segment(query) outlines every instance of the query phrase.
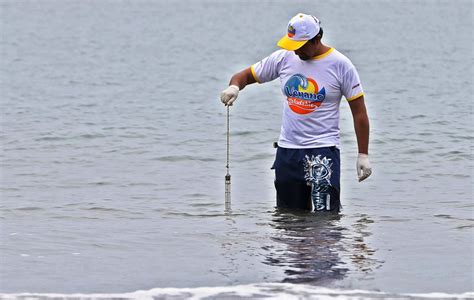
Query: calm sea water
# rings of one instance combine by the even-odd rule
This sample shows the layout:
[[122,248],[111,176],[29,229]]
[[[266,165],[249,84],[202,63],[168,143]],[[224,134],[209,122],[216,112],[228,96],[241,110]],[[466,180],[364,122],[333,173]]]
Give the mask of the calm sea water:
[[[126,298],[126,292],[171,287],[154,293],[187,297],[198,288],[236,286],[263,296],[267,286],[268,295],[322,297],[320,286],[329,295],[349,296],[342,291],[364,290],[374,297],[390,294],[443,292],[454,296],[474,290],[473,116],[472,85],[472,1],[80,1],[1,1],[0,6],[1,151],[0,288],[1,293],[113,293]],[[271,167],[275,152],[271,143],[278,138],[283,100],[277,82],[246,87],[231,110],[232,212],[224,212],[225,138],[225,110],[217,97],[232,75],[276,50],[276,42],[285,32],[287,21],[298,12],[314,13],[322,20],[325,42],[348,56],[357,65],[364,86],[371,125],[370,155],[374,173],[366,182],[357,183],[355,165],[357,150],[350,109],[344,100],[341,105],[342,167],[342,214],[333,217],[276,210]]]

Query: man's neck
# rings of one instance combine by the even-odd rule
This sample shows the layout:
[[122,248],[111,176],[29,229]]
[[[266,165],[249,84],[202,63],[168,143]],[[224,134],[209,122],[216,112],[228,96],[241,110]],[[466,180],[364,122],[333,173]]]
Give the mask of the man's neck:
[[331,48],[325,45],[321,42],[320,43],[319,42],[315,48],[315,53],[314,57],[321,55],[325,53],[331,49]]

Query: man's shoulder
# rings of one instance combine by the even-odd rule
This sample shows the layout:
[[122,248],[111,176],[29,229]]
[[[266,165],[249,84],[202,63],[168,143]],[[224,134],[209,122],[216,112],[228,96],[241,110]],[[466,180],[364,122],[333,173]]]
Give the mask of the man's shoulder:
[[332,58],[336,61],[342,64],[352,64],[351,60],[345,55],[336,49],[334,49],[333,52]]
[[331,58],[334,64],[335,65],[343,72],[344,72],[354,67],[354,66],[351,60],[345,55],[339,51],[335,49],[334,48],[333,54],[332,52]]
[[292,51],[290,51],[283,49],[280,49],[276,50],[269,55],[271,57],[280,58],[282,59],[288,56],[289,55],[291,55]]
[[272,63],[270,64],[276,64],[280,66],[291,59],[292,51],[288,51],[283,49],[279,49],[273,52],[260,62]]

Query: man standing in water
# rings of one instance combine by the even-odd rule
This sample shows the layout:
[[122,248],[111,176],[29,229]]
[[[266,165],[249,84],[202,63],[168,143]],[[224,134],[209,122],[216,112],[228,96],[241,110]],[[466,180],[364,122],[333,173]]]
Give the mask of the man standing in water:
[[221,94],[221,101],[226,105],[231,106],[237,98],[239,91],[248,85],[256,82],[263,83],[280,78],[282,92],[287,99],[284,106],[281,130],[273,169],[275,169],[275,186],[277,194],[277,207],[321,211],[340,211],[340,198],[339,107],[342,96],[347,99],[352,112],[359,153],[356,166],[359,181],[363,181],[372,174],[368,156],[369,130],[369,122],[364,101],[364,94],[357,71],[349,59],[333,48],[325,45],[321,42],[323,31],[317,18],[313,16],[300,13],[293,17],[288,24],[288,33],[276,44],[281,48],[259,62],[244,70],[233,75],[227,88]]

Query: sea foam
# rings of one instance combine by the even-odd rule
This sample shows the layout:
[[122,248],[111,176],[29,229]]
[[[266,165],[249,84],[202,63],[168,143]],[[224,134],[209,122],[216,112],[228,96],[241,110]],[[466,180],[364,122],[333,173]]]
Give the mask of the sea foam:
[[363,290],[349,290],[335,289],[306,285],[283,283],[263,283],[259,284],[255,284],[231,286],[186,288],[156,288],[149,290],[140,290],[129,293],[78,294],[31,293],[4,294],[0,294],[0,299],[10,300],[11,299],[138,299],[142,300],[167,299],[189,299],[193,300],[208,299],[283,299],[287,300],[300,299],[346,299],[350,300],[357,299],[474,299],[474,292],[468,292],[459,294],[437,293],[403,293],[399,294],[373,291]]

